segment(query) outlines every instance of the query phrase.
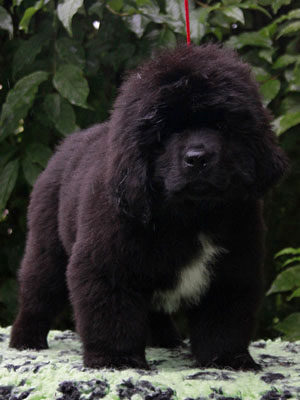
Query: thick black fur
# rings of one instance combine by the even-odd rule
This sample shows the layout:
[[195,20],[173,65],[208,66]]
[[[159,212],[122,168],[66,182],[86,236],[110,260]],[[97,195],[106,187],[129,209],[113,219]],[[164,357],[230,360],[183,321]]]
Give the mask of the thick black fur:
[[[27,246],[19,275],[20,291],[20,310],[12,330],[11,347],[20,348],[47,349],[47,335],[53,319],[62,308],[69,296],[73,306],[77,329],[83,340],[85,365],[89,367],[146,368],[145,347],[150,332],[153,345],[176,346],[181,342],[169,315],[156,311],[152,301],[154,292],[168,290],[176,287],[181,271],[202,252],[198,234],[204,234],[216,245],[226,250],[210,264],[211,278],[209,288],[196,302],[181,301],[188,317],[192,351],[199,365],[253,369],[258,367],[248,353],[248,346],[255,328],[255,321],[262,294],[263,233],[262,196],[282,176],[287,164],[286,158],[278,146],[270,127],[270,115],[263,106],[249,68],[233,52],[214,45],[182,47],[166,52],[143,65],[128,76],[121,88],[109,121],[70,136],[59,147],[35,185],[29,205]],[[198,156],[191,160],[186,157],[196,151]]]

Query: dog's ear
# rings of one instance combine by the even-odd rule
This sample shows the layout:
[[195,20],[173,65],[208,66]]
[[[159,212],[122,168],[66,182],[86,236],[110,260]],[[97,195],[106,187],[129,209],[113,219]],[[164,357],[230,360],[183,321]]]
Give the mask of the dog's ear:
[[150,188],[148,173],[147,159],[140,157],[132,153],[140,151],[136,148],[131,154],[129,153],[120,157],[118,161],[118,165],[113,173],[113,178],[111,182],[112,194],[119,212],[121,216],[133,219],[140,222],[144,225],[147,225],[151,219],[151,211]]
[[136,115],[134,112],[127,116],[121,115],[121,118],[111,121],[109,134],[108,153],[109,155],[107,177],[107,183],[110,188],[112,198],[121,217],[129,218],[146,225],[150,222],[152,217],[151,206],[151,180],[149,170],[151,151],[151,144],[143,140],[144,135],[150,137],[144,131],[144,127],[134,118]]
[[109,123],[108,141],[109,167],[107,178],[120,215],[140,222],[144,225],[148,225],[152,218],[152,191],[150,166],[153,162],[154,150],[158,144],[163,123],[158,112],[159,107],[158,94],[153,85],[148,88],[149,79],[142,79],[138,71],[130,75],[121,86],[119,95],[116,100]]
[[271,129],[268,129],[263,136],[263,139],[256,150],[257,154],[256,161],[256,190],[258,195],[260,196],[267,192],[269,188],[276,184],[283,175],[287,169],[289,164],[288,159],[284,151],[280,148],[278,144],[275,136]]

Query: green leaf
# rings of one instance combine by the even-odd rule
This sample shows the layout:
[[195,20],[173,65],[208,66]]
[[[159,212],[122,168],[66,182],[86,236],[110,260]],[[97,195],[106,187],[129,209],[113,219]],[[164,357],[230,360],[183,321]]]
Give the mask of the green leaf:
[[19,161],[17,160],[13,160],[8,163],[1,172],[0,175],[0,214],[2,214],[5,208],[7,202],[11,194],[11,193],[15,186],[18,175],[19,165]]
[[76,123],[76,119],[74,111],[71,105],[64,99],[58,94],[50,94],[45,97],[43,107],[47,116],[52,122],[58,131],[64,135],[69,134],[73,132],[77,129]]
[[159,48],[175,48],[177,43],[176,38],[176,37],[173,31],[166,27],[161,30],[152,32],[151,38],[155,40],[155,45]]
[[271,80],[269,80],[262,85],[260,87],[260,91],[262,94],[264,99],[264,103],[267,105],[268,104],[276,97],[280,90],[280,81],[275,79]]
[[109,7],[115,11],[117,12],[121,10],[123,6],[123,0],[110,0],[109,3]]
[[239,50],[246,46],[263,47],[265,47],[269,49],[272,45],[272,41],[268,36],[267,38],[266,34],[258,31],[259,32],[250,32],[239,34],[241,35],[231,37],[227,42],[228,46],[232,47]]
[[273,62],[273,55],[275,51],[274,49],[263,49],[258,52],[259,57],[263,59],[269,63],[272,64]]
[[147,26],[150,22],[150,19],[140,14],[134,14],[134,15],[126,17],[125,18],[126,21],[129,29],[134,33],[135,33],[138,38],[142,37],[145,31]]
[[61,61],[65,64],[72,64],[77,66],[83,69],[85,65],[85,55],[84,50],[80,43],[67,37],[64,37],[57,40],[55,44],[56,51]]
[[274,69],[278,69],[287,67],[289,65],[293,64],[297,62],[300,62],[300,57],[299,55],[295,55],[285,54],[281,56],[274,62],[273,67]]
[[232,6],[224,7],[226,8],[222,9],[222,13],[224,14],[233,21],[235,21],[239,22],[244,25],[245,24],[245,20],[244,15],[242,11],[239,7],[231,5]]
[[300,328],[299,330],[300,324],[300,313],[293,313],[286,318],[275,326],[275,329],[279,331],[280,332],[286,334],[285,339],[290,340],[300,340]]
[[223,32],[221,28],[217,27],[210,27],[209,32],[210,33],[211,33],[216,37],[218,41],[222,41],[223,39]]
[[175,48],[176,46],[176,37],[172,30],[166,28],[162,30],[159,38],[158,43],[164,47]]
[[205,34],[205,26],[204,24],[200,22],[200,17],[202,18],[203,16],[200,9],[197,10],[192,10],[190,13],[190,30],[191,40],[196,43],[200,42],[200,41]]
[[259,33],[260,35],[270,39],[273,38],[273,37],[277,32],[278,27],[276,23],[272,22],[272,23],[266,26],[259,31]]
[[[139,11],[134,7],[133,7],[126,2],[124,5],[122,12],[123,13],[128,16],[133,15],[139,13]],[[110,9],[108,4],[105,6],[109,9]]]
[[274,23],[279,24],[283,22],[284,21],[294,19],[300,18],[300,9],[295,9],[286,14],[281,15],[280,17],[274,20]]
[[294,257],[290,258],[284,262],[281,266],[283,268],[287,266],[296,262],[300,262],[300,256],[298,257]]
[[300,287],[294,291],[287,299],[289,301],[294,298],[299,297],[300,297]]
[[101,19],[103,18],[103,14],[105,5],[105,3],[101,1],[102,2],[96,2],[91,5],[88,9],[88,15],[92,15],[95,14]]
[[151,2],[156,3],[156,1],[154,0],[135,0],[135,2],[138,9],[139,7],[139,9],[144,6],[147,5],[151,4]]
[[280,108],[280,114],[284,115],[284,114],[288,112],[288,113],[300,111],[300,93],[290,93],[281,101]]
[[32,186],[33,186],[37,178],[42,171],[43,169],[42,167],[32,162],[31,158],[26,155],[24,159],[22,161],[22,167],[25,178],[28,183]]
[[70,103],[84,108],[88,108],[86,101],[89,93],[89,89],[87,80],[85,79],[81,70],[79,67],[72,65],[62,65],[57,71],[54,76],[53,81],[54,86],[62,96],[69,100]]
[[224,31],[231,29],[232,25],[232,20],[229,18],[223,13],[222,12],[222,7],[218,12],[213,15],[209,22],[211,28],[217,27],[222,29]]
[[265,69],[261,67],[252,67],[252,71],[254,72],[255,77],[258,82],[263,83],[270,79],[271,79],[271,74]]
[[210,13],[220,8],[221,8],[221,3],[216,3],[215,5],[196,9],[195,12],[197,12],[198,21],[203,24],[207,23],[207,19]]
[[292,74],[290,81],[289,79],[289,83],[288,90],[291,91],[300,92],[300,67],[297,68],[296,67]]
[[284,255],[297,255],[299,254],[300,256],[300,248],[293,248],[289,247],[291,248],[286,248],[282,250],[275,254],[274,258],[276,258],[280,257]]
[[280,8],[284,5],[288,5],[290,4],[292,0],[273,0],[272,3],[272,7],[274,14],[276,14]]
[[152,21],[159,24],[165,23],[166,19],[164,15],[160,14],[160,9],[156,2],[152,0],[151,2],[149,1],[144,2],[144,4],[139,6],[138,9],[141,14],[147,17]]
[[299,40],[298,35],[291,36],[287,43],[285,51],[285,53],[290,54],[299,54],[298,47]]
[[136,34],[138,38],[142,37],[148,25],[151,21],[160,24],[167,22],[167,18],[164,15],[160,14],[160,10],[158,6],[155,1],[150,1],[139,1],[138,8],[134,13],[130,12],[129,14],[133,14],[123,18],[126,22],[130,30]]
[[24,66],[29,65],[33,63],[36,57],[42,50],[43,46],[47,45],[50,40],[51,39],[40,33],[33,36],[29,39],[21,42],[15,53],[13,61],[13,74],[16,75],[16,73],[24,68]]
[[27,8],[19,24],[19,28],[20,30],[24,30],[27,34],[31,19],[43,6],[47,4],[50,0],[40,0],[36,2],[34,6]]
[[32,163],[36,163],[40,165],[41,167],[45,168],[48,162],[48,161],[52,154],[52,151],[46,146],[40,143],[32,143],[26,147],[26,157],[32,161]]
[[252,2],[248,3],[239,3],[238,7],[242,9],[250,9],[257,10],[263,13],[268,17],[271,19],[272,17],[270,13],[264,8],[260,6],[259,5]]
[[0,6],[0,29],[5,30],[9,32],[9,37],[12,38],[13,36],[13,25],[11,16],[6,10],[4,7]]
[[12,3],[12,7],[18,6],[22,4],[21,3],[24,1],[22,0],[13,0]]
[[279,34],[278,34],[277,38],[279,38],[282,36],[293,34],[296,32],[298,32],[300,29],[300,21],[294,21],[296,22],[292,22],[286,25],[281,29]]
[[83,0],[60,0],[60,1],[57,7],[57,12],[59,20],[60,20],[65,28],[72,37],[72,28],[71,28],[73,16],[77,13],[78,9],[83,5]]
[[[191,1],[189,4],[190,23],[191,39],[195,42],[199,42],[205,33],[205,24],[208,16],[210,12],[220,7],[220,3],[212,7],[202,8],[196,9]],[[186,34],[185,19],[185,15],[184,2],[180,0],[172,0],[168,1],[167,0],[166,11],[167,18],[166,22],[168,25],[174,32],[179,33],[185,36]]]
[[47,79],[48,75],[45,71],[37,71],[19,80],[9,92],[5,102],[2,108],[2,112],[0,118],[0,142],[7,136],[12,133],[17,129],[20,120],[26,116],[33,103],[40,84]]
[[294,70],[290,68],[289,68],[285,70],[284,73],[284,77],[286,81],[290,83],[294,78]]
[[269,295],[273,293],[277,293],[282,292],[293,290],[298,287],[300,286],[300,265],[295,265],[297,266],[290,267],[290,268],[283,271],[278,275],[272,284],[271,287],[267,293],[267,295]]
[[15,154],[17,151],[17,149],[15,148],[11,148],[8,144],[4,143],[6,144],[2,144],[0,154],[0,169],[1,171],[8,162]]
[[[168,0],[166,3],[166,13],[168,16],[168,25],[171,26],[174,31],[178,33],[185,33],[185,17],[184,2],[180,0]],[[189,4],[191,7],[191,2]]]
[[182,20],[185,12],[183,3],[179,0],[171,0],[166,2],[166,14],[173,18],[175,20]]
[[293,10],[292,10],[288,13],[286,17],[290,20],[291,19],[295,19],[300,18],[300,9],[295,9]]
[[277,118],[273,121],[273,125],[277,135],[280,135],[285,132],[289,129],[299,124],[300,124],[300,111],[295,111],[297,112],[291,112]]

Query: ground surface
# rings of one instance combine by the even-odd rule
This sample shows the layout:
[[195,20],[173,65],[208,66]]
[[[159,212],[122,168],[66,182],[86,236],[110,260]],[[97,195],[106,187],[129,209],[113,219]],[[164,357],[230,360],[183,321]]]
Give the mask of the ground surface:
[[293,343],[277,341],[259,341],[252,344],[250,351],[255,360],[264,367],[260,373],[236,372],[231,370],[203,369],[196,368],[188,347],[170,351],[162,349],[147,349],[147,357],[152,371],[125,370],[121,372],[112,370],[95,370],[83,368],[80,342],[75,334],[69,331],[51,331],[48,338],[50,350],[36,351],[18,351],[8,348],[8,340],[10,328],[0,328],[0,400],[38,400],[42,399],[79,400],[115,399],[150,400],[202,400],[206,399],[229,400],[247,399],[271,400],[300,399],[300,342]]

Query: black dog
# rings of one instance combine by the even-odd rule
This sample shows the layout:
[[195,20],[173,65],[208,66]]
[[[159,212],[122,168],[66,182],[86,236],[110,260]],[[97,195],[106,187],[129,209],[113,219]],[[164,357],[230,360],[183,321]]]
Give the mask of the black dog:
[[258,367],[248,353],[248,346],[255,327],[255,319],[262,295],[263,224],[261,196],[283,175],[287,162],[271,131],[269,114],[262,105],[257,86],[250,74],[249,66],[240,61],[234,53],[215,45],[199,47],[181,47],[165,53],[131,73],[122,86],[109,122],[69,136],[59,148],[35,184],[29,209],[29,231],[26,249],[19,276],[20,288],[20,311],[12,329],[11,346],[17,348],[47,349],[47,335],[52,321],[70,295],[78,331],[83,340],[85,365],[89,367],[128,367],[147,368],[145,349],[147,338],[151,336],[151,345],[173,347],[181,342],[169,315],[181,306],[187,311],[192,351],[199,365],[254,369]]

